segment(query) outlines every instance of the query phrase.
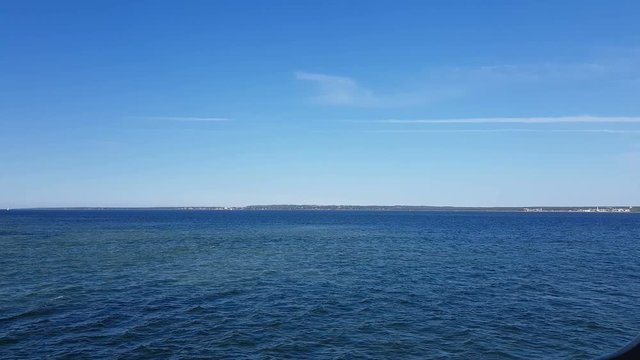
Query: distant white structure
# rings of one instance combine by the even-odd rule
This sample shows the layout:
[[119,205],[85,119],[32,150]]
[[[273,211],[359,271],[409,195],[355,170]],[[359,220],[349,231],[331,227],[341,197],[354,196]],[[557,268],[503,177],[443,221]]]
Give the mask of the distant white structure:
[[595,209],[593,208],[579,209],[575,211],[582,212],[588,212],[609,213],[613,212],[617,213],[626,212],[631,212],[632,207],[627,208],[617,207],[619,208],[612,207],[604,208],[600,208],[598,205]]
[[601,208],[597,205],[596,208],[561,208],[524,208],[524,212],[584,212],[589,213],[593,212],[602,213],[629,213],[632,209],[632,205],[627,208],[621,207],[605,207]]

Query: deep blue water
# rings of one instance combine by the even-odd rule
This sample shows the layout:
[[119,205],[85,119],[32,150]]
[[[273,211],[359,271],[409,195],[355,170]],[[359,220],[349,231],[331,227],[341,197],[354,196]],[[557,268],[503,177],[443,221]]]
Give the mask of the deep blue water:
[[640,333],[640,214],[502,213],[444,212],[266,212],[148,211],[0,211],[0,359],[27,358],[201,358],[302,359],[306,358],[527,359],[590,359],[616,350]]

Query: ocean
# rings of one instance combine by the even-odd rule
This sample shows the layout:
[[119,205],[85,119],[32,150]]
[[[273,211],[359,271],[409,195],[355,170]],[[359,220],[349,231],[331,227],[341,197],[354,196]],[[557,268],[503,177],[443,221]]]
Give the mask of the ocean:
[[0,211],[0,359],[208,359],[212,358],[253,359],[591,359],[615,351],[640,334],[640,214],[475,212],[319,211],[23,211]]

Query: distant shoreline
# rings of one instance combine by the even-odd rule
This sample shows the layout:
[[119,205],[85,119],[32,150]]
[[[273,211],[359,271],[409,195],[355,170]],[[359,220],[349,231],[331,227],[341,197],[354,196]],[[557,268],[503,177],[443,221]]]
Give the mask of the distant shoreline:
[[210,207],[206,206],[172,207],[46,207],[5,209],[12,211],[39,210],[80,211],[138,211],[142,210],[171,211],[391,211],[456,211],[479,212],[547,212],[608,213],[635,213],[640,212],[640,207],[636,206],[594,206],[572,207],[468,207],[442,206],[409,206],[399,205],[395,206],[357,205],[251,205],[239,207]]

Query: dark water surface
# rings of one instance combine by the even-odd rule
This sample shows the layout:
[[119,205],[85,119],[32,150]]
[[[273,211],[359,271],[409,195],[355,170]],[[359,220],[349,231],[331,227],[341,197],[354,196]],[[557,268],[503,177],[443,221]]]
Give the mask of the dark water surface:
[[43,358],[230,358],[275,359],[333,358],[500,359],[588,359],[614,351],[640,333],[640,214],[417,212],[319,212],[109,211],[4,211],[0,213],[0,359]]

